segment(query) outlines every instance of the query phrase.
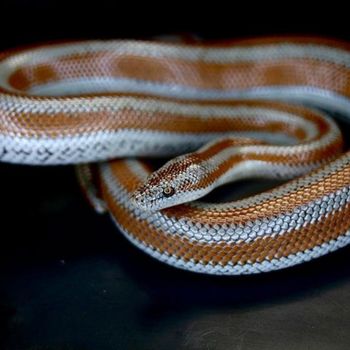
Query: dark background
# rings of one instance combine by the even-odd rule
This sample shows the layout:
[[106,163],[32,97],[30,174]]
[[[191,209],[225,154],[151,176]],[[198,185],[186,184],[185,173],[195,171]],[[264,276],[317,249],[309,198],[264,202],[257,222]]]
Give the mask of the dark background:
[[[1,240],[0,249],[0,349],[289,349],[350,349],[350,280],[349,247],[310,263],[286,270],[257,276],[231,277],[203,276],[174,269],[152,259],[128,243],[118,232],[108,217],[95,214],[85,202],[79,191],[72,167],[31,167],[0,164],[0,177]],[[217,39],[278,34],[314,34],[334,37],[350,40],[350,29],[347,18],[348,11],[334,3],[306,8],[304,3],[281,3],[272,7],[250,3],[245,6],[215,2],[193,6],[177,3],[145,4],[98,1],[32,1],[17,0],[0,3],[0,49],[31,43],[67,39],[110,38],[141,38],[178,33],[191,33],[202,38]],[[248,182],[230,186],[231,193],[243,192],[255,185]],[[347,138],[347,125],[342,125]]]

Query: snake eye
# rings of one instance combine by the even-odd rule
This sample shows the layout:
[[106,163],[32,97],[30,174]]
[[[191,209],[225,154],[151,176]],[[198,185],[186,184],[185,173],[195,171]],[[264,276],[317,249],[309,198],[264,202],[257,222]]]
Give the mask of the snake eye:
[[168,186],[164,188],[163,191],[163,195],[166,197],[171,197],[173,194],[174,196],[175,190],[172,186]]

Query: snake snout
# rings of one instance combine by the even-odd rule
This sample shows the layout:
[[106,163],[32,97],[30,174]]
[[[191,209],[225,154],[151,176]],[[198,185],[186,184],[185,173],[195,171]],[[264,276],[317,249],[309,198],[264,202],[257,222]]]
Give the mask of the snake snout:
[[157,197],[157,191],[151,189],[145,184],[144,184],[138,188],[132,193],[130,197],[130,201],[134,207],[138,208],[144,211],[148,211],[152,212],[157,210],[158,209],[155,205]]
[[130,201],[134,207],[136,207],[143,210],[147,210],[149,208],[145,195],[139,190],[137,190],[131,194],[130,197]]

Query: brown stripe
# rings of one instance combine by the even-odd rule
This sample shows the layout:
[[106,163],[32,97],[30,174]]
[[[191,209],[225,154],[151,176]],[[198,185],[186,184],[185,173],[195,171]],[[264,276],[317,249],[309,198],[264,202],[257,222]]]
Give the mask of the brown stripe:
[[[53,138],[58,136],[77,135],[104,130],[111,131],[127,128],[176,132],[201,132],[262,131],[287,134],[301,141],[305,139],[305,131],[291,123],[268,121],[257,118],[254,122],[252,119],[248,120],[244,117],[237,119],[226,117],[205,119],[201,117],[178,115],[162,112],[147,112],[142,110],[142,104],[152,104],[157,105],[157,101],[162,99],[145,98],[135,97],[135,106],[140,105],[140,110],[127,108],[114,112],[109,111],[78,113],[69,112],[52,114],[49,110],[46,114],[24,113],[17,114],[6,110],[0,112],[1,119],[0,130],[3,134],[17,135],[33,137],[48,136]],[[207,106],[212,109],[217,106],[259,108],[268,109],[297,115],[313,123],[320,132],[315,139],[319,138],[329,130],[329,125],[321,116],[311,110],[305,108],[278,103],[261,102],[259,101],[216,103],[205,101],[194,103],[200,106]],[[189,105],[181,101],[178,106]],[[43,100],[44,107],[47,100]]]
[[[257,204],[242,208],[236,208],[219,211],[212,207],[210,209],[196,208],[185,204],[169,208],[163,211],[168,216],[176,219],[183,218],[194,221],[198,221],[204,224],[243,224],[255,220],[292,211],[295,208],[308,203],[343,188],[348,185],[348,180],[350,177],[350,167],[348,166],[336,172],[332,173],[318,181],[316,180],[306,187],[301,185],[295,190],[279,197],[275,197]],[[141,184],[130,169],[120,160],[110,162],[111,171],[121,184],[131,193]],[[313,172],[315,173],[323,170],[319,169]]]
[[[235,146],[254,145],[259,145],[266,144],[265,142],[248,138],[241,138],[233,139],[228,138],[221,141],[215,142],[212,146],[207,148],[203,151],[196,152],[196,156],[201,160],[204,161],[223,151],[224,149]],[[273,133],[280,133],[292,136],[301,141],[305,140],[307,136],[305,130],[292,124],[277,122],[268,122],[261,120],[257,120],[253,123],[258,125],[262,128],[267,127],[266,131]],[[298,115],[313,123],[318,130],[316,136],[312,139],[313,141],[318,140],[324,136],[330,129],[329,124],[321,117],[315,114],[309,113],[303,114],[303,111],[299,111]],[[249,128],[249,123],[242,118],[242,128],[244,124],[244,131],[258,130]],[[248,127],[246,129],[245,123]],[[262,132],[265,129],[261,129]]]
[[[121,226],[133,236],[144,244],[163,254],[166,253],[188,261],[200,262],[204,264],[212,263],[213,265],[219,264],[224,266],[229,263],[238,264],[254,263],[275,258],[287,257],[291,254],[295,254],[310,249],[337,238],[346,232],[349,228],[348,218],[350,214],[350,206],[346,205],[343,209],[325,217],[317,223],[308,225],[302,228],[280,236],[257,238],[254,242],[250,243],[243,242],[234,244],[228,244],[224,242],[216,244],[207,244],[190,241],[188,238],[166,233],[159,229],[156,229],[144,220],[134,217],[132,213],[123,208],[120,204],[116,202],[108,190],[106,184],[103,184],[103,193],[106,201],[112,214]],[[127,182],[129,187],[136,187],[138,182],[134,175],[131,175],[125,162],[119,161],[114,163],[114,172],[123,185]],[[200,218],[197,221],[201,222]]]
[[281,164],[295,166],[302,166],[321,163],[328,161],[328,162],[336,156],[340,155],[342,149],[343,143],[341,138],[338,138],[335,142],[323,148],[309,151],[297,152],[293,151],[293,146],[290,147],[288,154],[276,154],[267,152],[263,153],[259,153],[249,152],[232,156],[217,166],[213,172],[212,172],[195,186],[193,190],[205,188],[222,176],[234,166],[243,161],[262,161],[267,163],[266,166],[276,164]]
[[[46,136],[53,137],[71,135],[78,135],[91,132],[102,131],[112,131],[124,129],[156,130],[154,131],[201,133],[237,131],[235,132],[252,131],[264,131],[274,133],[285,133],[300,139],[305,136],[303,130],[291,124],[281,122],[254,120],[245,120],[243,116],[239,119],[234,119],[227,117],[205,119],[200,117],[192,116],[177,115],[161,112],[148,112],[126,108],[116,112],[108,111],[80,113],[72,113],[74,112],[51,114],[39,114],[29,113],[17,115],[9,111],[0,111],[2,122],[0,125],[0,131],[4,134],[15,134],[23,136]],[[320,118],[314,118],[317,126],[324,134],[327,130],[321,125],[325,124]]]
[[[264,153],[244,152],[234,155],[223,161],[216,166],[213,171],[196,184],[191,187],[191,190],[197,190],[205,188],[209,186],[235,166],[244,161],[260,161],[265,162],[267,166],[279,165],[282,164],[286,166],[302,167],[314,165],[314,169],[316,166],[332,160],[341,153],[343,144],[342,138],[340,136],[331,143],[319,149],[296,151],[294,146],[288,146],[288,153],[281,153],[281,146],[276,146],[275,152],[271,152],[265,151]],[[261,145],[263,142],[247,139],[227,139],[216,143],[203,152],[194,152],[187,155],[177,162],[161,168],[157,171],[156,176],[149,178],[145,186],[157,185],[161,179],[167,178],[171,178],[175,168],[177,173],[181,171],[183,174],[188,168],[194,164],[200,165],[225,149],[235,146],[250,145]]]
[[196,152],[196,155],[200,161],[201,162],[205,161],[211,158],[224,150],[232,147],[243,146],[262,145],[266,145],[266,143],[262,141],[248,138],[241,138],[233,139],[235,138],[231,138],[229,139],[224,139],[214,143],[213,145],[205,149],[206,150]]
[[228,223],[243,224],[249,221],[260,219],[269,216],[278,215],[279,213],[288,212],[299,206],[304,205],[319,198],[324,195],[332,193],[347,186],[350,175],[350,167],[346,167],[340,171],[332,174],[327,177],[308,185],[306,189],[302,184],[298,189],[285,195],[267,200],[252,206],[241,208],[228,209],[224,210],[212,208],[208,209],[200,209],[187,205],[182,205],[166,209],[167,215],[172,216],[176,218],[185,217],[191,220],[199,220],[203,223],[215,223],[219,224]]
[[10,85],[17,89],[24,91],[34,86],[61,80],[83,77],[120,77],[162,83],[169,83],[200,88],[225,90],[230,89],[244,89],[256,86],[303,85],[308,85],[335,91],[346,95],[350,95],[350,71],[344,67],[335,63],[308,58],[285,58],[251,62],[221,63],[211,63],[199,61],[194,62],[168,57],[163,58],[134,56],[126,54],[122,55],[115,55],[111,51],[67,56],[44,63],[21,67],[11,74],[9,81]]
[[41,115],[28,114],[22,115],[14,115],[5,111],[1,113],[3,118],[9,120],[0,124],[0,132],[7,134],[15,133],[24,136],[47,136],[54,137],[70,135],[78,135],[86,133],[101,131],[113,131],[125,129],[151,130],[158,131],[185,133],[202,133],[225,132],[233,131],[238,132],[248,131],[285,132],[296,137],[301,135],[300,131],[291,125],[290,128],[285,123],[279,122],[273,122],[262,125],[257,122],[252,121],[248,123],[242,120],[236,120],[224,117],[220,118],[205,119],[198,117],[187,117],[182,115],[178,115],[163,113],[155,113],[126,109],[115,112],[64,113]]

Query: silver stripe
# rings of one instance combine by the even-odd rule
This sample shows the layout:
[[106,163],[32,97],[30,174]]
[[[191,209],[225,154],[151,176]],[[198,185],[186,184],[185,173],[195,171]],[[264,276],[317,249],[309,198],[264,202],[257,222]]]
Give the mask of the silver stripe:
[[214,100],[246,100],[263,99],[301,104],[324,109],[330,112],[336,112],[347,119],[350,118],[350,102],[348,98],[335,92],[310,86],[278,86],[256,87],[239,90],[200,89],[198,88],[178,85],[157,83],[124,79],[116,79],[115,81],[97,84],[92,81],[88,81],[80,83],[65,81],[58,85],[54,84],[48,84],[35,88],[32,92],[33,94],[53,96],[61,95],[62,93],[67,94],[114,92],[139,93],[149,94],[157,96],[170,97],[185,99]]
[[[219,264],[215,265],[211,263],[204,265],[200,263],[195,263],[191,261],[185,261],[182,259],[175,256],[171,256],[166,253],[161,253],[154,248],[143,243],[133,236],[131,232],[127,231],[123,226],[119,224],[115,218],[111,215],[113,221],[127,239],[140,249],[154,258],[173,266],[183,269],[201,273],[214,274],[235,275],[257,273],[280,269],[295,265],[324,255],[345,246],[350,243],[350,231],[347,231],[344,235],[337,237],[337,239],[327,242],[308,250],[289,255],[289,256],[279,259],[265,260],[262,262],[243,264],[245,265],[228,263],[227,265],[223,266]],[[102,172],[102,173],[107,184],[114,181],[112,174],[107,172],[105,167]],[[112,195],[120,194],[120,191],[113,186],[109,189]]]
[[[307,225],[322,221],[324,217],[340,211],[350,202],[350,186],[344,188],[303,205],[297,207],[292,211],[275,216],[247,223],[246,225],[228,225],[225,228],[219,225],[215,228],[209,225],[199,224],[185,218],[178,220],[160,212],[151,213],[140,210],[132,206],[129,200],[130,193],[115,179],[108,165],[104,165],[101,170],[103,178],[110,192],[116,201],[129,211],[133,212],[135,216],[147,221],[150,225],[156,229],[160,229],[167,234],[175,234],[179,236],[184,236],[193,241],[201,243],[215,243],[221,241],[228,243],[251,242],[260,237],[272,237],[285,234],[293,230],[298,230]],[[139,161],[127,161],[128,166],[142,183],[148,174],[144,168],[139,165]],[[207,203],[208,210],[215,209],[216,205]]]
[[148,42],[120,40],[110,41],[86,41],[82,43],[78,43],[58,44],[53,46],[30,49],[14,55],[4,60],[2,63],[10,69],[29,64],[46,62],[47,60],[74,54],[79,54],[103,52],[109,52],[113,55],[132,55],[144,57],[159,58],[163,57],[195,61],[218,63],[224,63],[246,61],[250,62],[253,61],[277,59],[290,58],[311,58],[333,62],[338,64],[349,65],[350,59],[350,54],[345,50],[325,45],[316,44],[311,42],[307,44],[299,44],[288,42],[287,38],[285,43],[280,43],[253,45],[248,47],[236,45],[229,47],[205,47]]

